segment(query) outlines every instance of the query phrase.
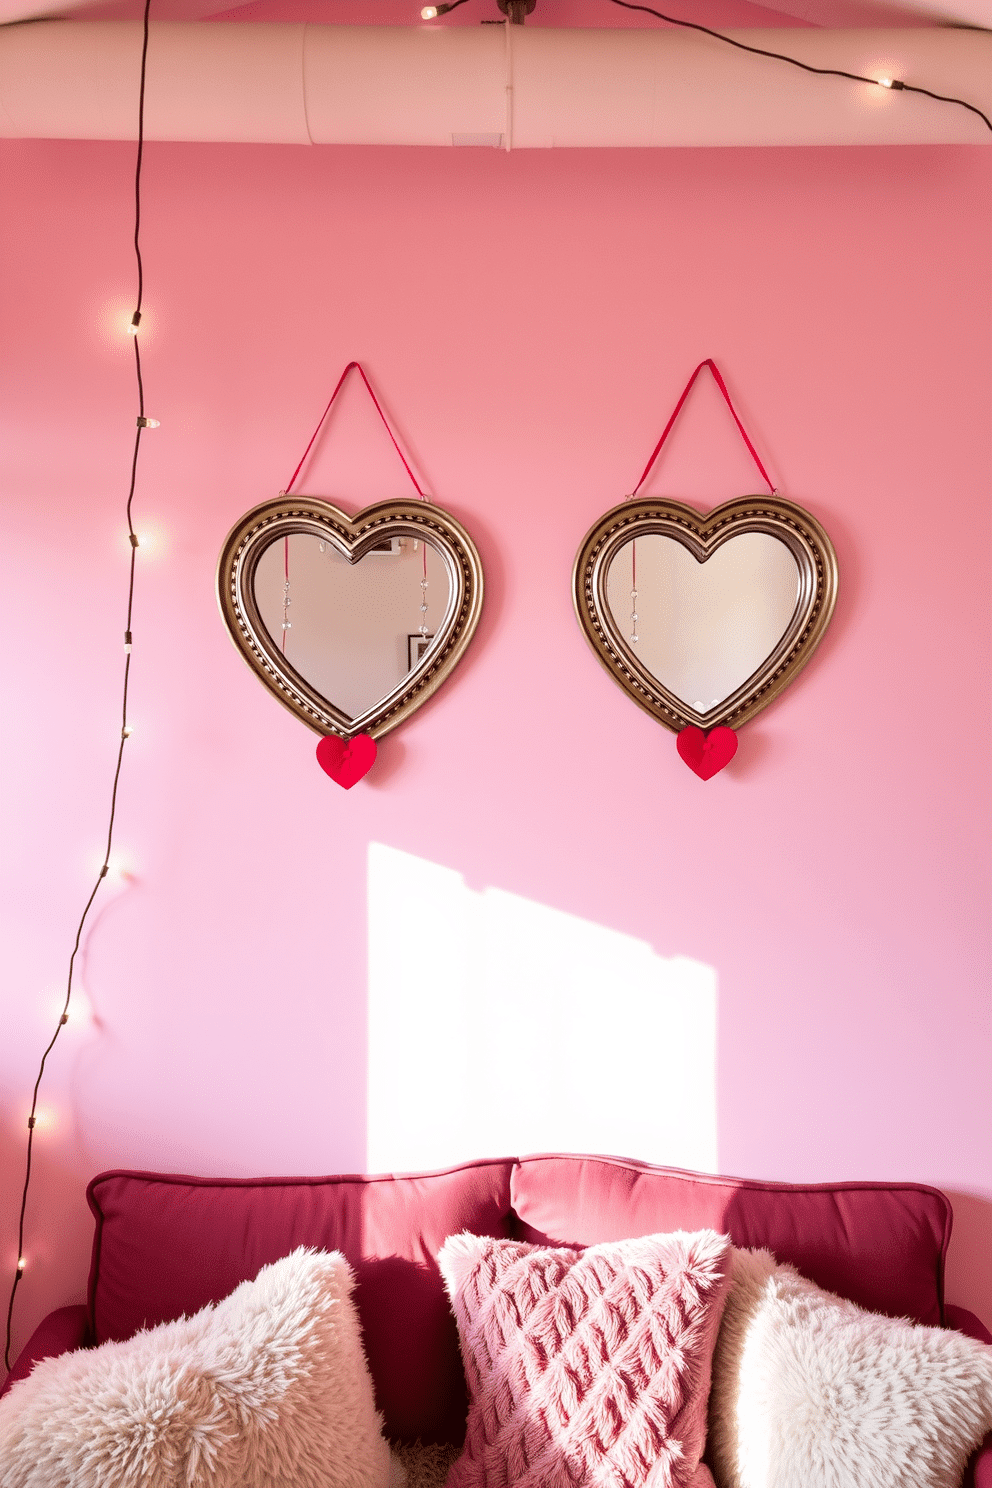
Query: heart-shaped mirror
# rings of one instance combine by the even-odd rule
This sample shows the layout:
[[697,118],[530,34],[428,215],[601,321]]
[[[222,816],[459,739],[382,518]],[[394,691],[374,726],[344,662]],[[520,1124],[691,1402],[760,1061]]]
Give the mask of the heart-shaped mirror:
[[579,623],[602,664],[635,701],[669,729],[739,727],[775,698],[813,654],[833,613],[837,584],[836,556],[826,532],[807,511],[780,498],[755,496],[729,502],[704,515],[680,503],[663,500],[631,500],[612,509],[589,531],[578,553],[573,574],[573,596]]
[[217,590],[221,612],[234,643],[258,677],[284,705],[317,733],[350,739],[360,734],[382,737],[428,699],[458,662],[478,623],[484,593],[480,558],[468,534],[447,512],[427,501],[381,502],[350,517],[332,505],[312,498],[282,497],[252,509],[231,529],[218,563]]

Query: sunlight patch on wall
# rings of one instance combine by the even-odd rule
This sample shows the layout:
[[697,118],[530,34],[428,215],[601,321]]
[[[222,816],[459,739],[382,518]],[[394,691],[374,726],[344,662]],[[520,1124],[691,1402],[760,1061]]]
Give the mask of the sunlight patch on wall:
[[369,1038],[367,1171],[437,1168],[471,1158],[545,1151],[599,1152],[717,1172],[716,1051],[717,976],[713,968],[685,957],[660,958],[646,942],[500,890],[472,891],[456,871],[374,842],[369,848]]

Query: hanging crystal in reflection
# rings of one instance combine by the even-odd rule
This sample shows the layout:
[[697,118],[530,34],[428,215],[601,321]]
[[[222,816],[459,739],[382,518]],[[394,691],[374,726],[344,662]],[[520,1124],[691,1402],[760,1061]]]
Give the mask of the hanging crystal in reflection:
[[288,631],[292,628],[292,623],[289,617],[289,612],[291,603],[290,594],[290,583],[287,577],[283,587],[283,608],[281,644],[281,651],[285,656]]

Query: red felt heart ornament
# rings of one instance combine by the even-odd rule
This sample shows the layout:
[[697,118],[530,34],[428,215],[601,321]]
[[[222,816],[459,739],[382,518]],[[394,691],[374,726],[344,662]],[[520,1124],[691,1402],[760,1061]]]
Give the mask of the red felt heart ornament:
[[321,767],[334,781],[345,789],[349,789],[368,773],[378,753],[376,743],[369,734],[360,734],[348,740],[332,734],[321,738],[316,749],[316,758]]
[[715,727],[707,733],[695,726],[689,726],[678,732],[677,741],[678,753],[686,764],[703,780],[708,780],[726,766],[737,752],[738,740],[734,730],[726,726]]

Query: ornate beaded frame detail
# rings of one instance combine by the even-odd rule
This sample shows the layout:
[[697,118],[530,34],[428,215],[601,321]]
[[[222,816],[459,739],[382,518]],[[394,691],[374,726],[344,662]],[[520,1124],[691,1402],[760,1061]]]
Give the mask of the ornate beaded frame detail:
[[[250,510],[231,530],[222,549],[217,568],[217,596],[221,614],[234,645],[259,679],[287,709],[318,734],[350,738],[363,732],[377,738],[389,732],[431,697],[460,659],[478,624],[483,598],[483,577],[480,557],[469,535],[449,513],[427,501],[380,502],[349,517],[336,507],[314,498],[281,497]],[[420,663],[405,676],[398,687],[357,718],[350,718],[309,686],[277,648],[262,621],[254,598],[253,577],[262,552],[273,542],[300,532],[330,543],[353,563],[386,538],[405,537],[429,541],[442,557],[451,580],[449,600],[442,622],[435,627],[435,642]]]
[[[573,598],[578,621],[592,649],[611,676],[641,708],[674,732],[693,725],[707,730],[720,725],[738,729],[774,699],[809,660],[823,636],[835,606],[838,578],[836,555],[827,533],[806,510],[777,496],[748,496],[723,504],[706,515],[675,501],[642,499],[623,503],[610,510],[589,530],[577,554],[573,572]],[[703,714],[664,687],[638,660],[622,635],[606,601],[606,575],[619,549],[634,537],[656,533],[678,540],[702,563],[733,536],[754,532],[770,534],[788,545],[799,569],[799,592],[794,613],[779,643],[737,691]]]

